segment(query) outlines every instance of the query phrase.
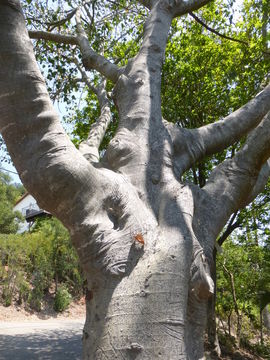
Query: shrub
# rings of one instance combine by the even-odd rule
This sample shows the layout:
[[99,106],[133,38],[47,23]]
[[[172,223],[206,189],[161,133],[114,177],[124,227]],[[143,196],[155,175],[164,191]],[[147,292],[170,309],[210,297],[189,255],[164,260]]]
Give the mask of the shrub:
[[8,287],[4,287],[2,294],[3,301],[3,305],[7,307],[11,305],[12,301],[12,290]]
[[[0,300],[4,305],[9,306],[13,301],[17,301],[19,304],[26,303],[33,309],[40,311],[43,300],[50,288],[58,287],[58,283],[65,285],[66,291],[70,294],[66,298],[69,299],[71,293],[73,297],[77,297],[82,294],[84,281],[81,270],[78,264],[78,257],[71,243],[69,235],[67,231],[60,222],[55,219],[45,219],[37,223],[31,233],[18,234],[0,235]],[[61,307],[66,306],[67,300],[63,301],[61,298],[65,298],[65,292],[60,289],[60,305],[55,304],[57,311],[63,311]],[[61,305],[62,301],[65,305]]]
[[37,312],[41,311],[42,303],[43,293],[38,290],[35,289],[30,293],[28,302],[29,302],[30,307],[34,310],[39,311]]
[[19,283],[19,294],[18,303],[21,304],[24,302],[29,302],[29,298],[31,293],[31,288],[30,284],[26,280],[22,279],[21,280]]
[[58,289],[55,296],[54,303],[54,310],[58,312],[62,312],[66,310],[69,306],[72,298],[71,294],[70,294],[64,285],[60,285]]

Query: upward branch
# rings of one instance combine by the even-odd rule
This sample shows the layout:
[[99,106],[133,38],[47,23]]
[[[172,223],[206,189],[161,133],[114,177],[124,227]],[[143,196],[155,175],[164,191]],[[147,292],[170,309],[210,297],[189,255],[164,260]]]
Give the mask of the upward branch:
[[[96,122],[91,126],[88,136],[87,140],[83,141],[79,146],[79,150],[89,162],[99,162],[99,148],[104,137],[106,131],[112,119],[112,115],[110,110],[110,106],[105,87],[107,82],[104,79],[99,86],[95,90],[99,102],[100,108],[100,115]],[[84,81],[89,84],[88,80],[85,73],[82,73]]]
[[102,80],[98,87],[93,86],[90,81],[86,72],[82,68],[76,58],[73,59],[82,77],[81,81],[86,84],[90,91],[94,92],[98,99],[100,107],[100,116],[96,121],[91,127],[88,135],[87,140],[81,142],[79,147],[79,151],[83,154],[86,159],[91,162],[99,162],[99,148],[104,137],[107,129],[112,119],[112,115],[110,109],[110,104],[107,96],[106,89],[106,80]]
[[210,155],[220,151],[239,140],[252,129],[257,126],[265,115],[270,109],[270,84],[266,88],[245,105],[222,120],[200,128],[196,131],[204,145],[205,155]]

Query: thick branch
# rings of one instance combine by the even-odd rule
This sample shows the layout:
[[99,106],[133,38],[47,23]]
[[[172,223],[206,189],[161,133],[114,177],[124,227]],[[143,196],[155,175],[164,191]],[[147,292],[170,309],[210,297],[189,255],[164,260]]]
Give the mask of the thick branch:
[[196,199],[195,214],[196,221],[194,225],[196,236],[202,239],[202,244],[206,255],[211,258],[214,246],[219,247],[235,228],[241,226],[238,220],[234,222],[234,217],[233,215],[227,228],[216,243],[217,236],[225,225],[231,214],[236,213],[238,209],[247,205],[262,191],[270,174],[270,163],[265,164],[257,177],[252,177],[245,170],[235,166],[234,160],[226,161],[216,169],[211,179],[204,188],[200,190]]
[[[160,103],[161,75],[161,70],[169,31],[172,19],[172,15],[166,10],[159,0],[154,4],[144,25],[144,32],[142,44],[137,55],[129,60],[124,73],[119,79],[113,92],[113,97],[117,107],[119,116],[119,125],[118,130],[114,139],[110,144],[106,153],[108,162],[113,169],[125,174],[142,192],[149,191],[150,187],[146,190],[146,182],[144,181],[146,173],[146,168],[151,169],[148,177],[155,184],[159,182],[161,174],[161,167],[162,161],[159,155],[164,154],[163,143],[160,139],[167,136],[167,134],[162,123],[162,117]],[[156,196],[156,201],[158,205],[158,197]]]
[[[254,187],[253,187],[252,191],[246,201],[244,205],[245,206],[246,206],[255,199],[258,194],[262,192],[267,182],[270,175],[270,160],[268,160],[264,165],[261,170],[258,177]],[[225,241],[231,234],[235,229],[241,227],[241,221],[239,220],[234,221],[238,213],[238,211],[232,215],[232,216],[227,226],[225,231],[222,234],[217,240],[216,243],[216,247],[218,251]]]
[[144,26],[144,32],[142,45],[140,49],[139,53],[136,58],[136,63],[143,61],[146,61],[149,68],[151,67],[150,74],[156,72],[158,77],[160,76],[161,67],[164,56],[167,39],[172,19],[172,16],[165,10],[163,4],[159,1],[154,2],[156,3],[152,2],[153,6]]
[[257,128],[252,131],[245,144],[232,159],[225,161],[215,168],[205,186],[202,190],[204,199],[201,205],[203,208],[207,206],[208,212],[206,216],[212,224],[212,228],[216,235],[220,232],[230,215],[239,209],[247,205],[248,201],[251,201],[257,192],[261,190],[267,179],[269,172],[268,164],[265,164],[270,155],[270,111]]
[[76,17],[77,28],[76,26],[77,34],[77,40],[81,51],[83,64],[87,70],[94,69],[101,73],[105,77],[115,83],[118,79],[121,74],[122,74],[123,70],[111,62],[101,55],[97,53],[92,49],[90,45],[86,34],[83,28],[80,17],[80,10],[77,10]]
[[268,159],[268,161],[263,165],[259,174],[256,182],[252,190],[252,191],[246,200],[244,206],[246,206],[256,198],[264,189],[269,178],[270,174],[270,159]]
[[236,156],[239,156],[241,160],[245,161],[250,168],[254,171],[258,171],[259,172],[263,164],[269,159],[270,155],[270,112],[269,110],[262,122],[254,129],[248,137],[246,142],[241,150],[237,154]]
[[269,85],[249,102],[222,120],[216,122],[202,127],[198,129],[187,130],[175,125],[167,124],[167,128],[171,135],[175,149],[175,158],[176,166],[180,175],[192,165],[206,156],[214,154],[223,150],[238,141],[259,124],[265,115],[270,109],[270,85]]
[[[121,103],[125,96],[131,96],[130,103],[136,101],[137,103],[137,109],[142,108],[142,103],[144,109],[149,108],[150,102],[152,107],[157,103],[157,108],[160,107],[160,96],[161,70],[164,57],[167,40],[168,35],[172,19],[172,16],[163,5],[164,5],[162,1],[152,1],[151,4],[153,5],[144,26],[143,40],[139,52],[134,58],[130,59],[121,80],[122,84],[119,83],[117,88],[114,90],[115,98],[119,97]],[[159,116],[155,116],[161,123],[161,113],[159,110]],[[145,115],[145,119],[149,119],[149,113]],[[118,92],[123,89],[124,94]],[[129,87],[131,91],[127,91],[127,86]],[[119,106],[119,102],[116,98],[118,108]],[[142,110],[138,111],[142,114]],[[135,118],[139,118],[137,114]]]
[[[211,255],[216,238],[232,214],[249,203],[262,191],[270,173],[269,163],[270,151],[270,113],[268,113],[260,124],[252,131],[245,144],[232,159],[226,160],[214,169],[207,183],[199,192],[196,204],[196,220],[195,227],[200,236],[203,240],[206,253]],[[203,228],[200,224],[204,224]]]
[[60,219],[70,231],[72,240],[77,249],[82,266],[88,270],[121,276],[128,272],[137,264],[139,257],[143,254],[144,244],[148,242],[150,250],[154,246],[152,237],[147,235],[147,230],[157,226],[156,220],[140,198],[136,189],[123,176],[106,169],[92,166],[73,145],[66,135],[53,108],[43,79],[34,57],[33,48],[26,29],[18,0],[4,0],[0,5],[0,129],[17,170],[28,191],[34,195],[41,207],[49,211]]
[[222,120],[200,128],[196,131],[203,142],[205,151],[205,155],[210,155],[220,151],[239,140],[251,130],[257,126],[265,115],[270,109],[270,85],[269,85],[249,102]]
[[212,0],[185,0],[187,1],[179,0],[175,0],[173,1],[169,1],[169,3],[172,9],[174,17],[180,16],[185,14],[189,12],[197,10],[211,1]]

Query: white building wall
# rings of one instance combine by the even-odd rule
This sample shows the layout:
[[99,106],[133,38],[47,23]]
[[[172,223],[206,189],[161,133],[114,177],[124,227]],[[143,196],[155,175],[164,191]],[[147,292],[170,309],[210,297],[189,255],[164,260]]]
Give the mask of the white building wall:
[[[36,210],[40,210],[40,209],[37,204],[35,199],[34,199],[32,195],[28,194],[20,200],[14,207],[13,210],[21,212],[24,217],[26,215],[26,211],[27,209]],[[28,231],[29,227],[28,223],[26,221],[21,223],[20,224],[18,232],[18,233],[22,233],[23,232]]]

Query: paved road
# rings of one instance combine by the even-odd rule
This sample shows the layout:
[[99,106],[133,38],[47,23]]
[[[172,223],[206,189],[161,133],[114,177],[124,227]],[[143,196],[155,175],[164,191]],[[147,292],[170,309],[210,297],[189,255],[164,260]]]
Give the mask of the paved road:
[[0,322],[0,360],[81,360],[81,341],[84,319],[76,320],[59,320],[47,320],[23,322]]

